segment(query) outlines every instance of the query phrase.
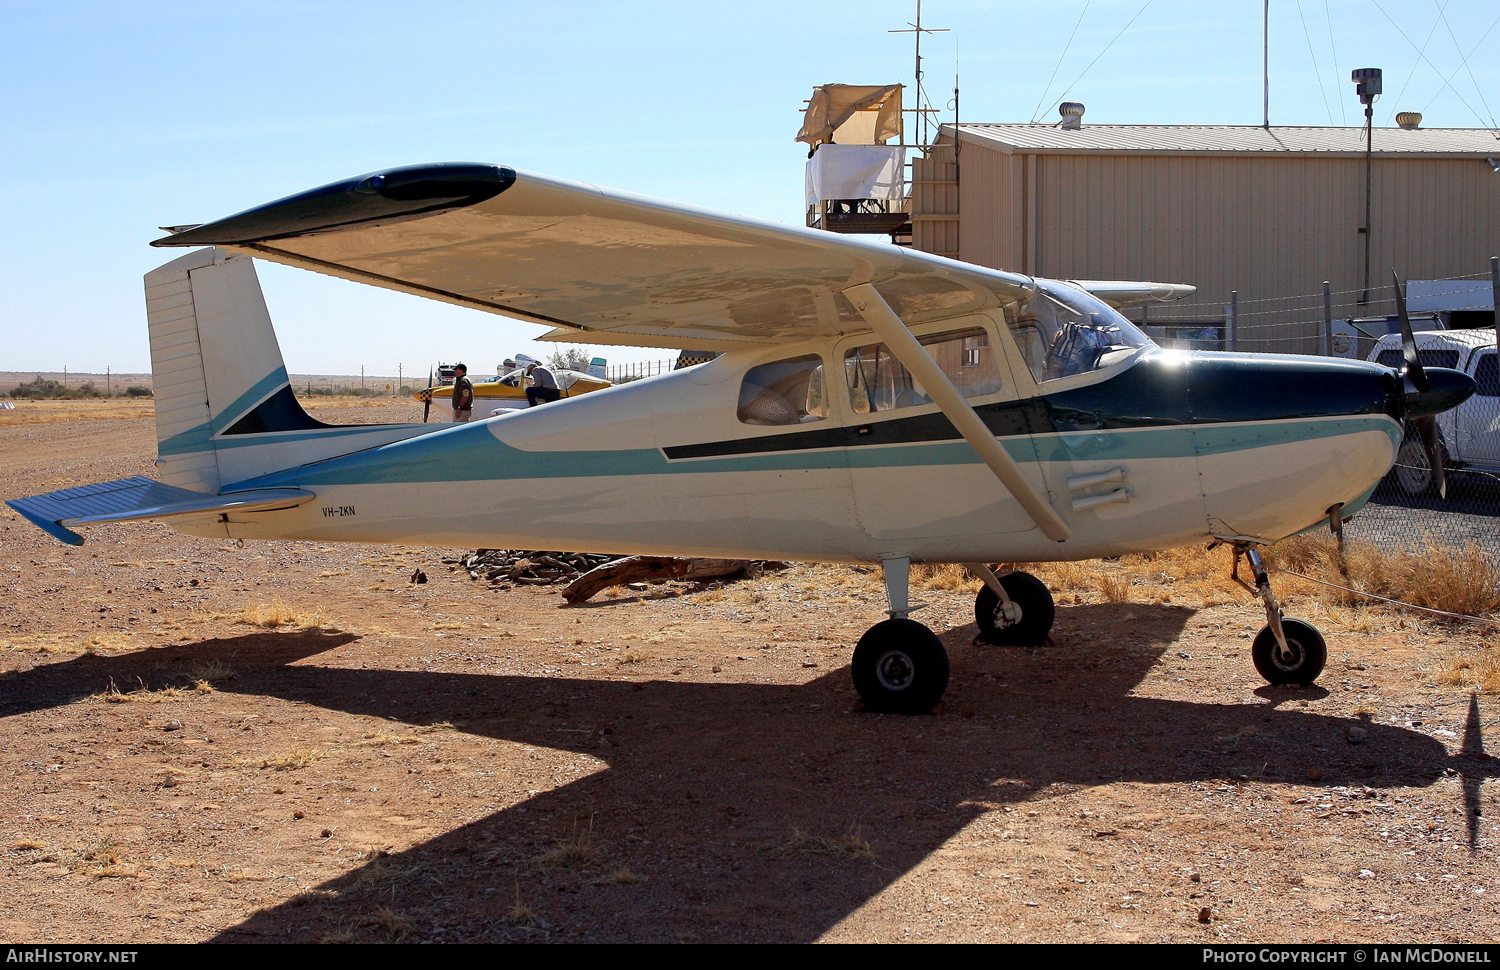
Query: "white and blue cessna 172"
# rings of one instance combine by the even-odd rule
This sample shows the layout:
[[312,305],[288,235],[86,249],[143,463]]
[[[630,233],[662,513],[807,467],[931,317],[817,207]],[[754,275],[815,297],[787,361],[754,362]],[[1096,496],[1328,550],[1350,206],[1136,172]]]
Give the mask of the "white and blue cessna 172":
[[[146,275],[161,483],[140,477],[12,500],[11,507],[63,542],[81,543],[76,526],[162,517],[184,533],[217,537],[536,548],[883,564],[891,617],[866,632],[853,653],[853,681],[872,710],[928,710],[945,691],[949,663],[938,637],[907,616],[910,562],[967,563],[984,582],[975,606],[979,630],[994,644],[1038,645],[1049,633],[1055,610],[1046,586],[1022,571],[997,576],[986,563],[1080,560],[1220,539],[1248,558],[1269,620],[1252,647],[1257,668],[1273,683],[1311,683],[1327,658],[1323,639],[1309,624],[1282,618],[1255,547],[1354,513],[1390,467],[1408,421],[1426,436],[1436,414],[1468,398],[1475,386],[1463,373],[1422,367],[1409,334],[1401,372],[1357,360],[1162,351],[1118,312],[1116,307],[1188,295],[1188,285],[1032,279],[879,243],[678,205],[491,165],[441,164],[393,169],[321,187],[210,224],[176,228],[153,246],[202,247]],[[468,425],[331,426],[310,417],[295,400],[254,270],[254,257],[552,326],[544,339],[724,351],[709,363]]]

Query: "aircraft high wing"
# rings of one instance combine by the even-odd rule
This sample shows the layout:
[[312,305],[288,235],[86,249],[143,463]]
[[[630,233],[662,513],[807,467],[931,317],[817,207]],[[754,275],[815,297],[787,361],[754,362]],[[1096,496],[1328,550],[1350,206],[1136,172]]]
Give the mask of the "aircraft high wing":
[[[1041,280],[888,245],[685,206],[485,164],[440,164],[395,169],[344,180],[204,225],[178,228],[152,245],[196,248],[146,276],[161,484],[132,479],[10,501],[10,505],[63,541],[83,541],[71,527],[160,516],[185,533],[227,537],[411,543],[882,564],[890,609],[853,651],[853,681],[872,709],[927,710],[944,692],[949,672],[941,640],[909,616],[907,572],[912,562],[963,562],[984,584],[974,603],[978,632],[991,643],[1033,646],[1045,638],[1055,616],[1051,592],[1025,572],[996,573],[988,563],[1088,559],[1217,539],[1249,561],[1268,620],[1251,647],[1257,669],[1272,683],[1310,683],[1323,670],[1327,646],[1312,626],[1282,616],[1256,547],[1355,512],[1390,466],[1407,425],[1425,435],[1434,415],[1473,394],[1473,379],[1409,359],[1400,374],[1360,360],[1161,351],[1117,308],[1187,295],[1192,286],[1148,282]],[[309,417],[293,394],[250,256],[552,326],[549,337],[587,343],[724,350],[710,363],[470,424],[331,426]]]
[[[593,343],[713,349],[792,342],[868,329],[843,290],[872,282],[903,320],[913,325],[1028,299],[1035,290],[1030,278],[860,239],[701,209],[490,165],[446,164],[401,168],[345,180],[157,240],[153,246],[216,246],[283,263],[553,326],[547,337]],[[1114,304],[1181,298],[1193,288],[1166,284],[1099,283]]]

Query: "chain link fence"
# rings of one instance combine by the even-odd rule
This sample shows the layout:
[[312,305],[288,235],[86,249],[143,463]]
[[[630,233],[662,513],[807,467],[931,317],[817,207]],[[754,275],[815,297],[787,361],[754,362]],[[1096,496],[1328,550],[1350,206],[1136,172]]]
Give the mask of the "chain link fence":
[[[1424,366],[1459,369],[1477,380],[1478,392],[1461,406],[1438,417],[1447,488],[1441,495],[1420,438],[1408,427],[1393,468],[1377,486],[1369,502],[1346,527],[1346,538],[1386,548],[1460,548],[1472,542],[1492,556],[1500,556],[1500,382],[1497,378],[1497,335],[1493,308],[1494,271],[1423,284],[1420,292],[1409,286],[1410,316]],[[1181,304],[1134,315],[1158,343],[1169,347],[1261,353],[1340,356],[1402,367],[1392,284],[1361,290],[1332,290],[1299,296],[1252,300],[1233,299],[1229,304]]]

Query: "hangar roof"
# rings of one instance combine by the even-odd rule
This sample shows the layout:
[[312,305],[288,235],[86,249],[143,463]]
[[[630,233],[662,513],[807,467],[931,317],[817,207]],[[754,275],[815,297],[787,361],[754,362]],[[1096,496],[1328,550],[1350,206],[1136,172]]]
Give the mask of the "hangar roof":
[[[1364,131],[1362,127],[1330,127],[1195,125],[1157,125],[1085,124],[1074,130],[1054,124],[963,124],[958,125],[964,142],[977,142],[1006,153],[1070,154],[1211,155],[1319,155],[1348,156],[1364,154]],[[1407,156],[1465,158],[1500,156],[1500,133],[1485,129],[1457,128],[1375,128],[1372,140],[1373,154],[1386,157]],[[951,137],[953,126],[947,123],[941,131]]]

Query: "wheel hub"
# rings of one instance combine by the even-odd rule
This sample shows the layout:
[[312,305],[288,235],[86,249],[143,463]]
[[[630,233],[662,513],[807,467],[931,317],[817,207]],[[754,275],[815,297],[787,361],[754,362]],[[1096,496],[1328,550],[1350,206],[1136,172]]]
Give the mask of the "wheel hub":
[[1023,619],[1023,612],[1019,603],[1013,600],[1008,604],[997,604],[994,614],[995,629],[1003,629],[1018,624]]
[[1286,641],[1290,656],[1284,657],[1279,649],[1272,649],[1270,656],[1272,664],[1280,670],[1291,672],[1296,670],[1302,666],[1306,655],[1305,651],[1300,642],[1288,636]]
[[891,650],[882,655],[875,666],[876,678],[883,688],[893,691],[901,691],[910,686],[915,676],[915,665],[908,654],[899,650]]

